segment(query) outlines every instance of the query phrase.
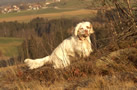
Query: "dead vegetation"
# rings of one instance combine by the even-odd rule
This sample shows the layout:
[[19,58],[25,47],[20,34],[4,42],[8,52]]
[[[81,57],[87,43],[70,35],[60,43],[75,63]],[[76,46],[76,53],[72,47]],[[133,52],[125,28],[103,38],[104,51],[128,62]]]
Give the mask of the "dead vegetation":
[[125,89],[129,89],[131,88],[136,89],[137,79],[137,64],[136,66],[137,60],[137,49],[135,48],[128,48],[120,50],[111,53],[105,57],[105,56],[99,59],[95,56],[92,56],[88,58],[84,59],[79,59],[72,63],[71,66],[64,69],[60,69],[56,70],[51,67],[51,65],[47,65],[41,68],[34,70],[30,70],[27,68],[25,67],[18,70],[17,77],[22,81],[26,83],[36,81],[38,81],[43,85],[50,88],[51,87],[55,84],[55,86],[57,82],[62,84],[62,88],[67,90],[68,89],[77,89],[81,87],[82,88],[87,88],[106,89],[111,89],[114,87],[117,89],[121,89],[119,88]]

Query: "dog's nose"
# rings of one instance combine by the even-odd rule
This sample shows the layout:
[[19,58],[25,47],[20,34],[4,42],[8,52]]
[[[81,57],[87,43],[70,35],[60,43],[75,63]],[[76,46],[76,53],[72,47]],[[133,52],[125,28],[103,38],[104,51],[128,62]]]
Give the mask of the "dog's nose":
[[88,33],[88,30],[85,30],[85,33]]

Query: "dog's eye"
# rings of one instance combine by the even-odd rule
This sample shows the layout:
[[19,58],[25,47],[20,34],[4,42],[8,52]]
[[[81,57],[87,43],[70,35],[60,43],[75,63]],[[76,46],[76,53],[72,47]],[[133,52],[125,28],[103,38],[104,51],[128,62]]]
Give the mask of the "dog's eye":
[[80,28],[80,30],[82,29],[84,28]]
[[86,29],[91,29],[91,27],[89,26],[85,26],[88,28]]

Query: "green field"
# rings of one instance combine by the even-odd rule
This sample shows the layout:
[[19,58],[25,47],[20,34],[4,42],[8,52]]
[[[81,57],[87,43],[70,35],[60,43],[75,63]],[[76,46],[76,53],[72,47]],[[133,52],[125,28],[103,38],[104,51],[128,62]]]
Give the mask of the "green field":
[[91,3],[94,1],[92,0],[62,0],[61,2],[53,3],[47,6],[51,7],[58,6],[56,7],[63,8],[74,8],[81,9],[86,8],[91,5]]
[[22,44],[23,40],[24,39],[15,38],[1,37],[0,38],[0,51],[2,54],[2,56],[10,57],[15,56],[19,55],[18,54],[18,47]]

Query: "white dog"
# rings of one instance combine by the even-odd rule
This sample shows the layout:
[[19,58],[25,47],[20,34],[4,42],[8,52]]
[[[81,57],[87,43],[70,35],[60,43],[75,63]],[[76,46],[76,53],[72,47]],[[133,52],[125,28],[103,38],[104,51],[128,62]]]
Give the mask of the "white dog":
[[47,63],[47,62],[52,63],[54,68],[62,68],[66,67],[70,65],[70,57],[76,57],[76,55],[80,56],[81,57],[88,57],[93,50],[91,47],[90,34],[93,34],[94,33],[93,28],[90,22],[82,22],[78,24],[77,24],[74,31],[74,34],[70,37],[64,40],[52,53],[52,54],[43,58],[39,59],[31,60],[33,59],[26,59],[25,62],[29,67],[31,69],[39,68],[40,67]]

